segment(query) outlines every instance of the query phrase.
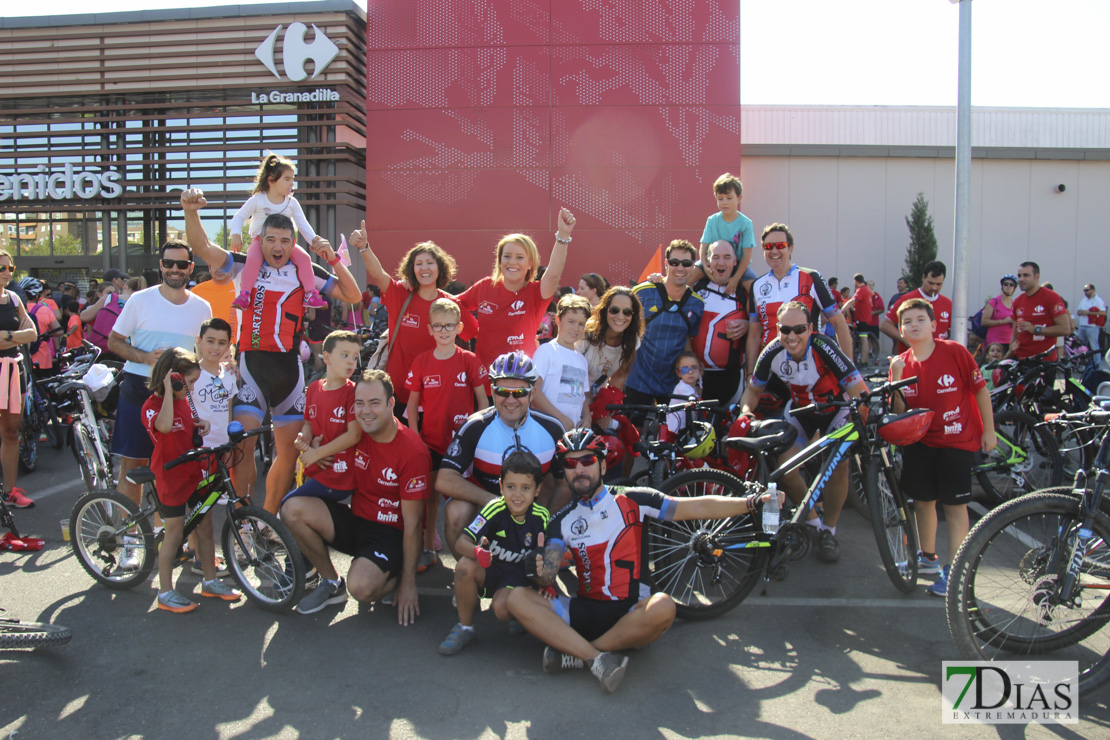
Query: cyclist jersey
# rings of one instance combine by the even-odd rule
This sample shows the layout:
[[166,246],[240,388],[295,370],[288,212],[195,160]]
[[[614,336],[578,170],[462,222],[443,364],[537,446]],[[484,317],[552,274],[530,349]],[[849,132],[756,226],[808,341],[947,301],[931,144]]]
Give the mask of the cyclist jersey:
[[[350,379],[337,389],[327,391],[324,387],[325,379],[320,379],[310,384],[305,393],[304,419],[311,424],[312,437],[322,436],[321,445],[329,443],[349,431],[349,423],[355,420],[353,405],[355,385]],[[339,490],[350,490],[354,488],[354,477],[351,463],[354,451],[354,446],[333,454],[333,464],[329,469],[313,464],[305,469],[305,475],[332,489]]]
[[[263,260],[255,284],[250,288],[249,308],[243,311],[240,329],[240,351],[261,350],[275,352],[291,352],[299,348],[303,328],[304,306],[304,292],[292,259],[278,269]],[[235,278],[236,290],[241,291],[239,276],[245,266],[246,255],[229,253],[219,271],[229,273]],[[313,264],[316,289],[322,294],[330,293],[336,284],[336,278],[317,264]]]
[[525,448],[538,458],[545,473],[549,470],[555,451],[555,445],[564,432],[562,425],[552,417],[531,409],[521,425],[514,429],[501,420],[495,407],[491,406],[470,416],[448,446],[439,469],[453,469],[495,496],[500,496],[500,475],[502,462],[507,452],[519,446]]
[[[929,301],[932,305],[936,327],[933,336],[934,340],[947,339],[951,321],[952,304],[951,300],[940,294],[931,297],[919,288],[901,295],[897,300],[892,302],[886,316],[897,328],[899,324],[897,310],[901,304],[911,299],[920,298]],[[901,342],[896,342],[895,353],[900,354],[907,350],[908,346]]]
[[516,522],[502,497],[487,503],[464,531],[477,545],[486,537],[492,558],[491,566],[486,569],[487,577],[494,576],[494,582],[504,586],[527,586],[532,582],[525,574],[524,558],[537,546],[538,536],[547,528],[550,518],[549,510],[533,501],[529,511],[525,513],[523,522]]
[[743,367],[744,339],[730,340],[727,335],[727,327],[732,321],[748,319],[747,304],[747,292],[741,284],[734,295],[728,295],[725,288],[705,278],[695,286],[695,292],[705,303],[697,334],[692,341],[693,349],[708,371]]
[[777,334],[777,311],[782,304],[794,300],[806,305],[816,332],[819,312],[827,318],[839,312],[838,304],[819,272],[794,264],[780,281],[771,270],[754,281],[750,290],[748,311],[753,320],[761,324],[760,348],[766,347]]
[[911,349],[900,355],[905,362],[902,378],[918,377],[918,383],[902,388],[908,408],[927,408],[935,410],[931,426],[921,441],[929,447],[962,449],[974,452],[980,450],[983,424],[974,395],[985,383],[981,372],[968,350],[956,342],[936,339],[934,351],[923,361],[916,360]]
[[559,545],[572,551],[578,578],[577,596],[602,601],[642,600],[652,593],[646,576],[646,553],[642,543],[643,521],[649,517],[665,521],[673,520],[676,500],[652,489],[603,486],[595,496],[587,500],[578,499],[565,507],[553,517],[545,535],[547,545]]
[[543,299],[540,281],[529,282],[518,292],[509,291],[502,282],[495,285],[488,276],[478,281],[457,297],[458,302],[469,311],[475,311],[481,327],[474,350],[482,363],[488,366],[501,354],[519,350],[532,358],[537,347],[536,331],[551,299]]
[[401,500],[423,500],[429,495],[430,454],[419,436],[408,427],[395,422],[397,431],[393,440],[387,443],[375,442],[367,435],[363,436],[353,453],[355,488],[351,503],[351,511],[358,517],[400,530],[404,529]]
[[828,402],[838,396],[849,387],[863,381],[860,373],[833,340],[821,334],[812,333],[804,356],[799,362],[792,359],[779,338],[775,338],[760,354],[750,381],[755,388],[762,391],[774,376],[780,379],[789,387],[791,406],[798,408],[817,402]]
[[[1055,325],[1055,317],[1068,313],[1063,300],[1058,294],[1047,288],[1041,287],[1030,297],[1023,292],[1013,298],[1013,317],[1015,324],[1020,321],[1028,321],[1035,327],[1047,327]],[[1022,359],[1050,352],[1046,359],[1056,360],[1055,349],[1057,338],[1020,330],[1017,334],[1017,347],[1014,353],[1014,357]]]
[[464,424],[475,408],[475,389],[484,387],[488,371],[486,366],[481,364],[474,354],[461,348],[456,348],[452,357],[442,360],[435,357],[433,349],[423,352],[415,358],[404,384],[408,392],[420,392],[419,402],[424,414],[420,434],[431,450],[443,455],[455,431]]

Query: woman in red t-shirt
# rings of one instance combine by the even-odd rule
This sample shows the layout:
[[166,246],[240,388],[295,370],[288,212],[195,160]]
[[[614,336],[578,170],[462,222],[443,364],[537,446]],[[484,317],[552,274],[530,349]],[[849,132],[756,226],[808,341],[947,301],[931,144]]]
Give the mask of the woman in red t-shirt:
[[[369,245],[363,221],[362,229],[354,231],[350,237],[350,244],[361,253],[366,270],[367,280],[377,286],[381,293],[381,301],[386,310],[390,337],[396,332],[396,339],[391,347],[385,369],[392,379],[396,399],[395,414],[403,420],[409,394],[404,382],[416,356],[435,348],[435,341],[427,326],[431,304],[439,298],[456,299],[443,289],[455,278],[457,266],[453,257],[432,241],[420,242],[409,250],[402,259],[393,278],[389,275]],[[472,315],[463,311],[461,337],[465,340],[477,335],[477,323]],[[380,341],[389,341],[386,336]]]
[[476,313],[482,327],[475,349],[478,358],[488,367],[497,356],[514,351],[521,351],[532,358],[537,347],[536,331],[552,298],[558,290],[575,221],[574,216],[564,207],[559,214],[555,242],[547,268],[540,280],[534,280],[541,262],[533,239],[523,234],[509,234],[498,242],[492,276],[481,279],[458,297],[458,301],[465,309]]

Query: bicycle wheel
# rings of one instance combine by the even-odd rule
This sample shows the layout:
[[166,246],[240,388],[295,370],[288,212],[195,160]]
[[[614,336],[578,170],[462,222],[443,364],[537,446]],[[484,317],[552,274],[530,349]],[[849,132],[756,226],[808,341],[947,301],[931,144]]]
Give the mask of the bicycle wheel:
[[[157,562],[157,550],[151,523],[148,517],[137,518],[140,510],[130,499],[114,490],[95,490],[79,497],[70,514],[71,546],[79,564],[99,583],[113,589],[128,589],[146,581]],[[135,557],[135,567],[122,568],[118,565],[125,552],[124,547],[132,551]]]
[[904,593],[910,593],[916,588],[918,540],[914,516],[900,490],[892,468],[883,468],[881,458],[875,457],[870,461],[864,480],[867,501],[871,509],[871,520],[882,562],[889,578],[896,588]]
[[849,487],[846,502],[851,507],[867,521],[871,521],[872,517],[871,509],[868,503],[866,489],[864,483],[864,475],[860,468],[856,457],[852,456],[849,460],[850,469],[849,476]]
[[95,446],[84,424],[78,422],[73,425],[72,432],[73,438],[72,447],[86,491],[91,491],[109,488],[112,482],[103,480]]
[[[697,520],[664,522],[650,519],[646,522],[644,543],[649,577],[655,590],[665,592],[675,600],[678,616],[693,620],[713,618],[731,610],[749,594],[759,580],[769,556],[769,547],[754,546],[742,549],[726,549],[731,546],[767,542],[751,514],[719,520]],[[668,479],[661,489],[664,494],[676,497],[711,495],[737,496],[746,495],[755,484],[746,484],[734,475],[718,470],[706,469],[679,473]]]
[[1059,574],[1048,570],[1054,558],[1065,569],[1079,524],[1081,500],[1074,496],[1039,493],[1014,500],[993,510],[974,527],[960,549],[952,566],[946,600],[947,623],[961,657],[971,660],[997,660],[1015,656],[1052,654],[1052,660],[1076,660],[1080,670],[1079,691],[1088,691],[1110,679],[1110,630],[1105,629],[1110,618],[1110,516],[1099,510],[1093,520],[1093,534],[1081,567],[1078,599],[1056,605],[1052,600]]
[[57,625],[0,619],[0,649],[19,649],[58,646],[68,643],[72,639],[72,634],[69,628]]
[[61,449],[65,441],[61,424],[58,419],[56,407],[50,399],[36,390],[35,395],[35,400],[39,410],[43,431],[49,443],[55,449]]
[[41,423],[35,407],[32,402],[31,404],[25,404],[25,412],[21,421],[20,430],[19,457],[19,466],[22,471],[28,473],[33,472],[37,466],[37,454],[38,442],[41,435]]
[[[1029,414],[1015,410],[1006,410],[995,414],[994,423],[1000,440],[995,450],[984,456],[978,455],[973,470],[989,502],[995,506],[1021,494],[1061,484],[1063,477],[1063,467],[1057,440],[1043,427],[1036,427],[1037,420]],[[1014,445],[1021,453],[1011,451],[1006,440]]]
[[[225,521],[221,535],[224,557],[232,576],[249,599],[265,610],[279,612],[292,608],[299,600],[303,592],[305,580],[305,567],[303,558],[291,533],[274,515],[259,507],[245,506],[233,511]],[[242,552],[237,552],[234,526],[238,526],[243,545]]]

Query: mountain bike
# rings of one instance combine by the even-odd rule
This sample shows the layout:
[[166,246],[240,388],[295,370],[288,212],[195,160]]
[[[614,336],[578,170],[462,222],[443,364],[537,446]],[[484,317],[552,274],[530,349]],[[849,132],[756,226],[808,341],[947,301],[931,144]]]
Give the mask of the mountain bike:
[[[914,516],[900,489],[889,450],[890,443],[910,443],[904,428],[909,424],[923,436],[932,413],[917,410],[901,415],[886,414],[893,391],[917,382],[915,377],[885,384],[857,399],[835,401],[794,410],[793,414],[846,407],[850,421],[817,440],[770,472],[766,461],[769,451],[793,442],[789,424],[780,421],[776,432],[765,436],[728,438],[724,442],[753,454],[759,465],[758,482],[743,481],[721,470],[693,470],[670,477],[660,489],[666,495],[678,497],[709,495],[743,496],[755,492],[766,492],[766,483],[780,483],[786,474],[819,459],[821,465],[801,504],[783,509],[783,522],[775,536],[764,532],[754,513],[726,519],[677,522],[649,521],[645,536],[649,574],[656,589],[667,593],[675,600],[679,615],[688,619],[713,618],[733,608],[749,594],[760,579],[782,581],[789,575],[788,563],[802,559],[811,550],[811,526],[805,523],[810,512],[816,507],[835,468],[851,453],[857,456],[872,513],[872,524],[884,568],[895,587],[906,594],[916,589],[918,540]],[[878,413],[864,413],[873,399],[878,401]]]
[[[182,546],[187,538],[222,495],[227,494],[227,517],[220,535],[220,541],[229,571],[248,598],[263,609],[277,612],[287,610],[296,604],[304,589],[306,567],[293,536],[275,515],[251,505],[249,498],[237,496],[229,471],[245,456],[237,447],[242,440],[264,433],[264,426],[246,432],[237,421],[228,426],[229,442],[216,447],[193,449],[165,465],[167,471],[187,462],[202,461],[212,470],[201,481],[186,513]],[[113,589],[129,589],[145,581],[155,567],[162,533],[154,533],[151,518],[158,508],[153,471],[144,467],[131,470],[127,477],[132,482],[143,486],[143,505],[141,509],[125,496],[113,490],[99,490],[84,494],[74,505],[70,518],[72,548],[79,563],[99,583]],[[119,564],[125,549],[136,555],[138,565],[126,569]]]
[[990,503],[996,506],[1021,494],[1061,484],[1063,478],[1063,465],[1058,440],[1030,414],[1016,409],[1008,409],[995,413],[994,418],[997,446],[987,454],[976,452],[972,470]]
[[1080,692],[1091,690],[1110,680],[1110,630],[1105,629],[1110,618],[1110,503],[1103,495],[1110,476],[1110,411],[1095,408],[1058,417],[1060,423],[1077,422],[1100,427],[1102,437],[1092,469],[1077,471],[1070,493],[1060,493],[1058,489],[1030,494],[998,506],[976,524],[960,548],[952,565],[946,599],[946,613],[949,629],[961,658],[972,660],[994,660],[1033,655],[1043,659],[1078,661]]
[[[52,394],[58,401],[70,422],[70,443],[87,492],[113,488],[116,484],[110,447],[110,432],[107,418],[97,412],[92,393],[83,378],[99,357],[101,351],[90,343],[88,351],[76,360],[67,371],[53,379]],[[105,393],[117,383],[120,371],[106,368],[104,377],[108,384],[98,392]]]

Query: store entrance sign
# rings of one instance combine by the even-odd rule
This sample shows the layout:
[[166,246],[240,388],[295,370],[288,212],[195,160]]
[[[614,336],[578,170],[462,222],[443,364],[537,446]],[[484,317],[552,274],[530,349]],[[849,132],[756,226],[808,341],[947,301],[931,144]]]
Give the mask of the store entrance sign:
[[12,175],[0,175],[0,201],[13,200],[60,200],[104,198],[109,199],[119,197],[123,192],[122,178],[120,173],[115,171],[75,171],[73,164],[66,164],[64,171],[51,173],[45,165],[39,165],[34,173],[16,173]]
[[[304,23],[296,22],[290,24],[284,35],[282,47],[282,60],[286,76],[290,81],[299,82],[309,77],[305,64],[310,60],[314,63],[313,80],[338,56],[339,48],[315,24],[311,25],[315,35],[312,43],[306,43],[307,28]],[[276,48],[278,37],[284,26],[280,25],[255,49],[255,55],[276,77],[281,78],[276,65]]]

